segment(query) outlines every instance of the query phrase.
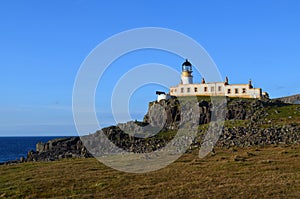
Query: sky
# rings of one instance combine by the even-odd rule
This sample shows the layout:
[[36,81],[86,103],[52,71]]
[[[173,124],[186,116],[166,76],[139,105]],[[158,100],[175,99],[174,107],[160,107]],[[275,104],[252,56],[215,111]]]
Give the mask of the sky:
[[[217,66],[222,77],[228,76],[231,83],[246,83],[251,78],[255,87],[259,87],[268,92],[271,98],[299,94],[300,50],[300,2],[296,0],[267,0],[263,1],[255,0],[248,1],[230,0],[225,1],[219,0],[193,0],[180,1],[168,0],[160,1],[156,0],[150,1],[141,0],[123,1],[119,0],[101,1],[66,0],[62,1],[22,1],[6,0],[0,2],[0,89],[1,93],[0,102],[0,136],[8,136],[77,135],[72,114],[72,95],[75,79],[82,63],[94,48],[105,40],[118,33],[135,28],[152,27],[159,27],[171,29],[182,33],[194,39],[206,50]],[[125,73],[138,65],[148,63],[160,63],[170,66],[179,72],[184,58],[162,51],[150,49],[130,53],[121,57],[113,63],[105,73],[103,78],[99,83],[95,98],[95,104],[97,115],[103,126],[115,123],[111,114],[110,99],[114,86]],[[155,91],[167,89],[158,85],[148,84],[135,91],[129,101],[130,116],[134,119],[141,120],[148,109],[148,102],[156,99]],[[200,82],[200,76],[195,75],[195,82]]]

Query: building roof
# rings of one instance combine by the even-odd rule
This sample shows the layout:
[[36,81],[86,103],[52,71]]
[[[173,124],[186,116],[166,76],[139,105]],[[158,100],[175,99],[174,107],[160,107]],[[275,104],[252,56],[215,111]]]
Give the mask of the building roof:
[[182,66],[192,66],[192,65],[188,60],[187,58],[184,63],[183,62]]

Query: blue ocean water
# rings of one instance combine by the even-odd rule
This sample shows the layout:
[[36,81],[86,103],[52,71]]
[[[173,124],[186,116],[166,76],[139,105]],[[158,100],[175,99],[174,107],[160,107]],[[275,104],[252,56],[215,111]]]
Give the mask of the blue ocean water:
[[52,139],[58,138],[60,137],[54,136],[45,137],[47,136],[43,137],[0,137],[0,162],[2,162],[19,159],[19,158],[23,156],[26,157],[28,151],[37,149],[36,148],[36,143],[41,142],[46,142]]

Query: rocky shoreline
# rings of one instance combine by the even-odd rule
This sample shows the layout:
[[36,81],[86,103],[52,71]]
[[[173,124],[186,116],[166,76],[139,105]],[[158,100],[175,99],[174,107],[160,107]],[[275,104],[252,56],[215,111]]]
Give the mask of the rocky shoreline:
[[[150,102],[147,113],[144,118],[144,122],[130,122],[116,126],[107,127],[88,136],[81,137],[74,137],[62,138],[51,140],[46,143],[36,143],[36,151],[29,151],[27,156],[15,161],[10,161],[2,164],[11,164],[24,162],[41,161],[53,161],[65,158],[87,158],[92,156],[83,143],[88,141],[90,145],[95,145],[97,148],[101,142],[99,138],[100,134],[104,135],[117,146],[129,152],[144,153],[154,151],[163,147],[174,137],[171,136],[167,137],[162,135],[167,132],[173,132],[172,136],[179,127],[181,119],[179,118],[188,117],[193,113],[186,112],[185,115],[180,112],[180,105],[177,99],[171,99],[169,100],[163,100],[159,102]],[[286,124],[278,124],[271,119],[267,119],[269,110],[275,107],[290,106],[278,100],[266,100],[228,99],[227,107],[224,111],[226,121],[231,122],[232,125],[225,124],[222,130],[222,133],[216,145],[218,147],[245,147],[283,144],[284,145],[296,145],[300,144],[300,125],[292,123]],[[207,124],[209,124],[212,112],[212,103],[208,100],[201,100],[195,105],[199,106],[199,128],[197,137],[192,140],[189,150],[195,149],[201,147],[202,141],[206,131]],[[145,139],[133,136],[138,133],[140,129],[135,127],[138,125],[142,127],[150,123],[160,125],[164,109],[166,118],[161,131],[159,134]],[[133,135],[129,135],[120,130],[125,128],[131,130]]]

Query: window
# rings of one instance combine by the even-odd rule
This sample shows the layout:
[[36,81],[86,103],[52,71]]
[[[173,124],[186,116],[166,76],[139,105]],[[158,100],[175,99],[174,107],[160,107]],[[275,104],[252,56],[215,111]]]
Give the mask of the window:
[[220,86],[218,86],[218,91],[222,91],[222,87]]
[[228,89],[227,92],[229,95],[231,93],[231,89]]
[[204,92],[207,92],[207,87],[204,87]]
[[235,88],[235,94],[238,94],[239,92],[238,88]]
[[246,93],[246,88],[243,88],[242,91],[242,93]]
[[190,88],[187,88],[187,92],[189,93],[190,92]]
[[211,87],[211,92],[214,92],[214,87]]
[[194,92],[198,92],[198,88],[196,87],[194,87]]
[[184,91],[184,88],[181,88],[181,93],[185,92]]

